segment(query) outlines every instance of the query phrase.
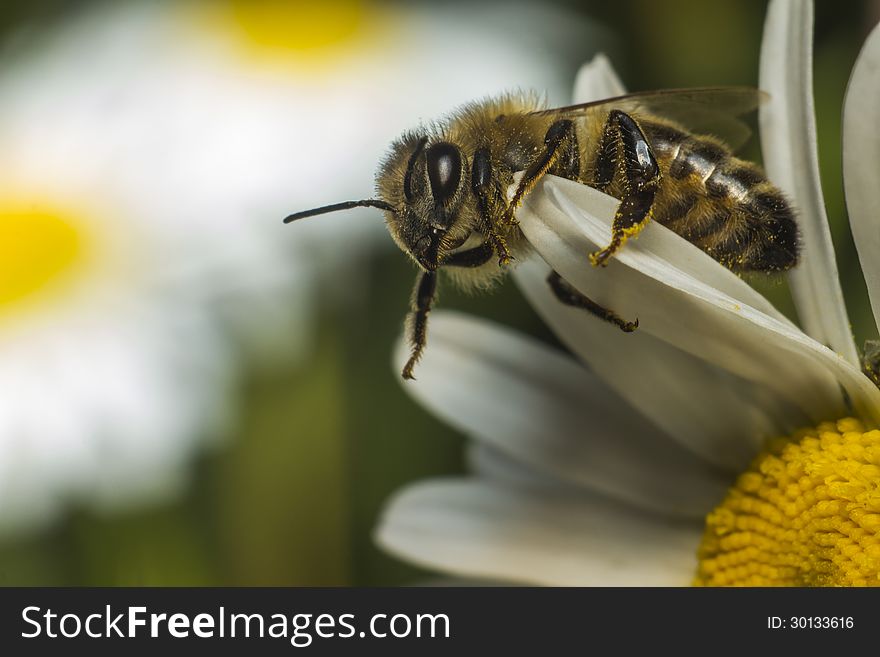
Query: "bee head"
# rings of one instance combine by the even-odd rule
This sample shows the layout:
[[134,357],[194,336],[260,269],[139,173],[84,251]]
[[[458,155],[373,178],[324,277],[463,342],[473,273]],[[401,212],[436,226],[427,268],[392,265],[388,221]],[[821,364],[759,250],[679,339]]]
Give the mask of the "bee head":
[[391,151],[377,174],[377,186],[380,198],[344,202],[292,214],[285,219],[285,223],[320,214],[359,207],[375,207],[385,211],[388,229],[398,246],[427,271],[435,271],[450,252],[465,243],[472,231],[471,221],[466,218],[473,214],[462,210],[465,203],[465,182],[468,178],[468,164],[460,148],[451,142],[439,140],[429,143],[429,137],[407,134],[393,145]]
[[410,254],[423,269],[431,271],[439,268],[446,254],[463,244],[472,230],[459,220],[465,197],[465,182],[467,178],[467,161],[459,147],[448,141],[431,141],[426,136],[406,135],[393,145],[391,152],[379,171],[376,182],[381,196],[397,209],[388,216],[389,231],[402,250]]

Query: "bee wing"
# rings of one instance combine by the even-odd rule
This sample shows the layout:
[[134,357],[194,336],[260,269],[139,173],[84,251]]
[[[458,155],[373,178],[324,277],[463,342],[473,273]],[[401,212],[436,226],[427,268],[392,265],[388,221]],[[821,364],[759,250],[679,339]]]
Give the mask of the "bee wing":
[[593,111],[616,108],[628,113],[648,113],[669,119],[680,124],[695,134],[714,135],[735,150],[747,142],[752,132],[750,128],[741,118],[757,109],[760,104],[770,98],[767,93],[751,87],[709,87],[705,88],[672,89],[638,92],[578,105],[539,111],[535,114],[576,117],[589,114]]

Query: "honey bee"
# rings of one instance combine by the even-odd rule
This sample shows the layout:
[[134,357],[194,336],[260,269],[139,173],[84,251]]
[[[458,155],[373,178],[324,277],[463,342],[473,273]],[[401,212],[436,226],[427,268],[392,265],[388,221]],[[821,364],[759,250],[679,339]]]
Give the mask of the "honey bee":
[[[756,165],[732,155],[747,130],[737,117],[758,107],[762,93],[750,88],[711,88],[637,93],[585,104],[553,109],[542,108],[536,98],[525,95],[508,95],[464,106],[445,121],[428,128],[404,133],[391,147],[375,178],[379,198],[340,203],[292,214],[284,222],[357,207],[383,209],[391,238],[419,267],[406,327],[412,350],[401,376],[409,380],[426,344],[428,317],[436,294],[438,271],[445,270],[459,286],[491,287],[529,247],[515,219],[515,209],[545,174],[556,175],[594,187],[619,199],[609,244],[588,256],[592,266],[602,266],[652,219],[666,226],[736,272],[782,272],[798,263],[799,233],[792,207]],[[627,321],[580,293],[553,271],[547,280],[559,302],[581,308],[629,333],[637,328],[639,320]],[[506,194],[519,172],[523,173],[510,200]]]

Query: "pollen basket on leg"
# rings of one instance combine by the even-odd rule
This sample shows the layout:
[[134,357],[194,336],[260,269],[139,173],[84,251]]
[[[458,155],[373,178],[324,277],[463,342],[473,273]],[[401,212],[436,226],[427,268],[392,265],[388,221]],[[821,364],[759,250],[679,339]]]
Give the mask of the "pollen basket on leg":
[[845,419],[799,432],[793,437],[774,441],[737,480],[724,501],[707,516],[705,532],[698,551],[699,563],[695,584],[709,586],[880,586],[880,430],[866,432],[858,420]]

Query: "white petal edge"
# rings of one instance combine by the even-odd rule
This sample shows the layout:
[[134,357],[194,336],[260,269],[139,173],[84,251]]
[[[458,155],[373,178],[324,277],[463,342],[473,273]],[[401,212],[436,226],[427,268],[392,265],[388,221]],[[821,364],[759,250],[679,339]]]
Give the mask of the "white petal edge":
[[[465,458],[467,471],[480,478],[503,485],[522,488],[532,488],[555,489],[561,494],[580,495],[584,493],[584,489],[567,481],[563,481],[545,473],[539,472],[528,465],[493,447],[486,443],[472,442],[466,447]],[[720,499],[715,502],[706,497],[702,502],[706,512],[689,520],[701,522],[710,511],[718,506]],[[669,518],[675,523],[677,519]],[[734,477],[730,477],[731,483]]]
[[466,446],[465,457],[467,471],[475,475],[479,478],[512,486],[529,487],[539,486],[547,488],[553,488],[566,489],[566,483],[551,476],[538,472],[512,457],[486,443],[472,441]]
[[613,69],[609,59],[603,53],[599,53],[589,62],[581,66],[576,76],[573,95],[573,103],[577,104],[591,102],[625,94],[625,88]]
[[687,586],[692,579],[697,566],[696,551],[703,529],[696,523],[670,523],[591,496],[566,495],[550,489],[514,487],[472,479],[451,479],[422,482],[395,494],[384,512],[375,535],[378,544],[394,555],[414,563],[454,575],[550,586]]
[[514,273],[515,280],[531,304],[559,338],[611,388],[675,440],[707,461],[732,472],[740,472],[753,459],[767,437],[784,434],[807,421],[808,417],[799,414],[781,398],[765,386],[743,379],[704,360],[685,352],[642,330],[628,334],[580,309],[570,307],[558,302],[546,281],[550,268],[536,255],[518,265]]
[[843,115],[843,162],[844,184],[849,220],[867,287],[876,325],[880,328],[880,187],[877,182],[880,171],[880,81],[880,25],[870,33],[855,63],[845,97]]
[[[429,346],[416,372],[417,381],[404,384],[405,390],[444,422],[546,475],[593,490],[637,507],[670,515],[700,518],[722,499],[730,482],[661,432],[573,359],[509,330],[459,313],[443,312],[432,315]],[[395,357],[399,367],[409,353],[401,340]]]
[[[610,227],[618,201],[586,185],[547,175],[526,199],[517,216],[527,238],[549,265],[587,296],[625,317],[641,317],[641,330],[749,380],[767,386],[815,422],[854,412],[872,426],[880,425],[880,391],[862,373],[837,354],[802,333],[749,286],[697,248],[664,227],[653,222],[616,254],[607,268],[597,269],[590,266],[586,255],[610,240]],[[850,412],[842,388],[853,405]]]
[[769,179],[792,199],[797,209],[802,239],[801,263],[788,274],[798,313],[806,333],[821,343],[826,344],[852,364],[858,366],[859,359],[845,305],[820,181],[812,79],[813,2],[805,0],[772,0],[768,8],[761,50],[759,83],[762,89],[770,93],[770,98],[759,110],[760,130],[763,158]]

